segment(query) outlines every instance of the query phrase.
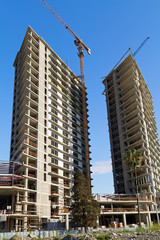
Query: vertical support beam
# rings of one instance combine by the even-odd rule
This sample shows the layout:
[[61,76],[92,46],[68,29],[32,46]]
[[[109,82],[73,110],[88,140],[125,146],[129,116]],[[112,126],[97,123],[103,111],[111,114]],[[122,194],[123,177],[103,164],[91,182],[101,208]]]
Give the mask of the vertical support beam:
[[16,226],[15,224],[15,230],[18,231],[18,219],[17,218],[15,222]]
[[113,213],[113,204],[111,202],[111,210]]
[[149,219],[148,215],[146,215],[146,219],[147,227],[151,226],[150,225],[149,223]]
[[146,216],[147,224],[147,226],[151,226],[151,217],[149,209],[149,206],[147,204],[146,209],[148,213],[148,216]]
[[69,228],[69,214],[66,214],[66,229],[68,232]]
[[148,212],[148,216],[149,226],[151,226],[151,216],[150,212]]
[[99,227],[100,223],[99,225],[100,220],[99,222],[100,218],[101,217],[97,217],[97,227]]
[[127,224],[126,219],[126,215],[127,214],[123,213],[123,220],[124,228],[126,228]]

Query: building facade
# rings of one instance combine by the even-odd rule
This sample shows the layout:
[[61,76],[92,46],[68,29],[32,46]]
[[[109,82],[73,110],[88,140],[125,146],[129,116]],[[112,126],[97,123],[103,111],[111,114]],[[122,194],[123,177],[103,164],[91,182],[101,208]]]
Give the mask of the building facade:
[[142,196],[146,196],[155,202],[159,204],[160,190],[160,150],[155,118],[154,115],[152,97],[147,85],[133,56],[130,54],[125,60],[109,73],[109,75],[104,79],[107,107],[110,138],[113,174],[115,193],[119,193],[134,194],[136,191],[136,180],[134,171],[128,168],[123,160],[128,150],[135,149],[142,153],[143,159],[142,166],[137,170],[139,191]]
[[31,229],[37,222],[37,216],[41,223],[61,221],[69,215],[67,215],[71,202],[71,193],[74,182],[74,175],[78,170],[82,171],[84,175],[90,179],[90,167],[89,160],[86,156],[86,149],[89,153],[89,149],[88,126],[87,129],[87,140],[84,134],[84,108],[83,97],[86,105],[87,98],[86,95],[82,96],[82,83],[69,68],[57,55],[42,38],[35,33],[29,26],[20,50],[17,55],[14,63],[15,71],[13,108],[10,159],[10,162],[20,164],[16,173],[23,177],[22,181],[22,186],[19,186],[15,193],[15,197],[12,201],[12,208],[16,214],[22,215],[25,217],[17,218],[13,224],[15,226],[21,226],[25,231],[29,225]]

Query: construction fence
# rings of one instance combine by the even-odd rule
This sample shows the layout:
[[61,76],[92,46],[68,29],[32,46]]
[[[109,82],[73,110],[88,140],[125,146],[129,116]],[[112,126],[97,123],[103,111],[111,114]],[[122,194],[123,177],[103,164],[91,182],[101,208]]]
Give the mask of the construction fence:
[[[16,235],[22,237],[26,237],[31,234],[39,238],[45,239],[51,237],[56,237],[63,236],[67,234],[76,234],[85,233],[85,231],[83,230],[68,230],[70,231],[64,230],[59,230],[41,231],[35,230],[37,231],[19,232],[8,232],[0,233],[0,240],[6,239],[10,239],[14,236]],[[111,228],[101,229],[103,228],[98,228],[96,229],[91,229],[87,231],[90,232],[97,232],[101,231],[106,232],[111,230]],[[128,227],[127,229],[130,231],[136,231],[136,227]],[[119,228],[117,229],[113,229],[116,231],[122,230],[125,228]]]
[[10,239],[14,236],[16,235],[22,237],[26,237],[31,234],[39,238],[45,239],[51,237],[62,236],[68,234],[75,234],[84,233],[84,231],[82,230],[68,230],[70,231],[64,230],[57,230],[47,231],[43,231],[39,230],[41,231],[35,230],[37,231],[19,232],[6,232],[0,233],[0,240],[6,239]]

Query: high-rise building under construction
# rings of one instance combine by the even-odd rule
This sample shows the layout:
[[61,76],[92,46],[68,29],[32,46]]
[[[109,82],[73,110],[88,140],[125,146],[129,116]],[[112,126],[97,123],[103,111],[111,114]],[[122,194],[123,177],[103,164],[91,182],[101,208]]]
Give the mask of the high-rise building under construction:
[[137,169],[139,192],[143,195],[149,197],[158,203],[159,203],[160,193],[160,148],[157,133],[156,123],[154,115],[152,97],[147,85],[133,56],[131,54],[127,57],[105,77],[104,81],[107,106],[110,138],[111,152],[113,173],[115,193],[125,193],[127,194],[136,192],[136,179],[134,170],[128,168],[123,160],[128,150],[135,149],[142,153],[143,159],[142,166]]
[[[15,197],[12,201],[12,209],[15,215],[12,223],[12,215],[10,218],[11,224],[17,230],[20,228],[24,230],[35,228],[38,222],[45,223],[53,221],[63,220],[68,217],[67,213],[71,202],[71,190],[74,183],[74,174],[80,169],[90,182],[90,158],[86,154],[86,150],[89,154],[88,120],[84,118],[84,112],[89,110],[83,109],[86,105],[87,97],[82,94],[83,85],[81,81],[57,55],[42,38],[35,33],[30,26],[28,28],[22,46],[16,57],[14,64],[15,72],[13,110],[11,140],[10,161],[14,167],[16,175],[12,182],[14,188]],[[84,121],[87,121],[87,133],[84,133]],[[17,180],[17,185],[13,182],[16,181],[18,174],[22,177]],[[18,182],[21,181],[21,186]]]

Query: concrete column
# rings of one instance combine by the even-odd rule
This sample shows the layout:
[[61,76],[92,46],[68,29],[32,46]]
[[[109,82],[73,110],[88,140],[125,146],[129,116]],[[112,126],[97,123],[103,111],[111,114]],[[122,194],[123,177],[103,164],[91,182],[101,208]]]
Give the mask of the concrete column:
[[4,231],[7,232],[8,224],[8,217],[4,224]]
[[11,208],[12,212],[15,211],[15,195],[12,195],[12,199]]
[[151,226],[151,216],[149,211],[148,213],[148,218],[149,226]]
[[113,204],[111,202],[111,210],[113,213]]
[[123,213],[123,222],[125,229],[127,225],[126,219],[126,215],[127,214]]
[[97,217],[97,227],[99,227],[99,217]]
[[24,217],[23,226],[23,230],[26,231],[28,230],[27,219],[27,217]]
[[69,230],[69,214],[66,214],[66,230]]
[[146,219],[147,227],[149,227],[150,226],[149,221],[148,215],[146,215]]
[[147,204],[146,209],[148,212],[148,216],[146,216],[147,224],[147,226],[151,226],[151,217],[149,209],[149,206]]
[[19,192],[17,192],[17,202],[19,202]]
[[15,230],[18,231],[18,219],[17,218],[15,222],[16,222]]

